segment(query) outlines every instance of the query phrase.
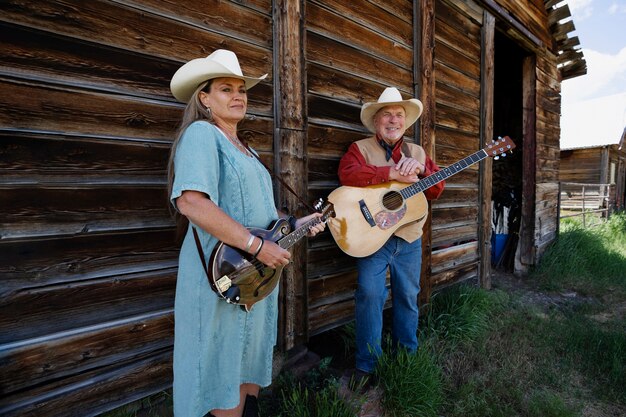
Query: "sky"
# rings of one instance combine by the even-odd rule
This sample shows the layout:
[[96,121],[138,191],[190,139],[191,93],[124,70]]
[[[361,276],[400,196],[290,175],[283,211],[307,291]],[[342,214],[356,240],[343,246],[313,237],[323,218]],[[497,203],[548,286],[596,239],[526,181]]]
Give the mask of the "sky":
[[561,149],[618,143],[626,125],[626,0],[567,0],[563,2],[569,6],[576,30],[568,34],[569,38],[578,36],[587,67],[587,74],[563,81],[561,86],[562,104],[561,131]]

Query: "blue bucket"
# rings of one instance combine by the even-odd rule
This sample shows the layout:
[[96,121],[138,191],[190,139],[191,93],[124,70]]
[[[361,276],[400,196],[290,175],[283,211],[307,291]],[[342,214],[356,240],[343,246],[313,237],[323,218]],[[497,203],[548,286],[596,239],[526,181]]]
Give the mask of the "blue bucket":
[[491,243],[492,247],[491,256],[491,260],[492,264],[496,264],[500,259],[503,253],[504,249],[506,243],[508,238],[508,234],[498,234],[492,233]]

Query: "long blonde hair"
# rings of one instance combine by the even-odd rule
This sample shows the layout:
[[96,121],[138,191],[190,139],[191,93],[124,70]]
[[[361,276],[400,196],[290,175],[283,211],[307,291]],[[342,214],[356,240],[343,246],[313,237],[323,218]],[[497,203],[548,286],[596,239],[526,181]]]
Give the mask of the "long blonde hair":
[[211,88],[212,79],[200,84],[185,107],[181,123],[177,131],[176,137],[172,145],[168,162],[168,179],[167,192],[168,206],[173,217],[176,222],[177,228],[176,238],[177,242],[181,242],[186,232],[188,224],[188,219],[173,208],[170,203],[172,192],[175,173],[174,161],[178,144],[184,132],[189,125],[198,120],[205,120],[211,123],[214,122],[211,112],[201,103],[199,95],[200,91],[209,92]]

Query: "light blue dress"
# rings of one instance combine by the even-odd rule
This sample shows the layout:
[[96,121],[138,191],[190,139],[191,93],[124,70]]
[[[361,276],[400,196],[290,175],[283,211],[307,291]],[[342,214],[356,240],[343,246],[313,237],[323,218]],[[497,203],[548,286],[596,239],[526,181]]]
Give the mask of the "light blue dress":
[[[201,417],[213,409],[231,409],[239,404],[239,384],[252,383],[265,387],[271,384],[272,357],[277,331],[277,303],[278,287],[268,297],[254,305],[248,314],[238,306],[226,303],[213,292],[207,281],[194,240],[190,225],[180,252],[175,302],[174,379],[174,413],[176,417]],[[229,215],[244,226],[267,228],[277,216],[269,173],[255,158],[244,155],[212,124],[203,121],[192,123],[186,130],[178,145],[175,156],[175,175],[171,199],[173,205],[185,189],[203,192]],[[218,240],[196,226],[206,258],[210,255]]]

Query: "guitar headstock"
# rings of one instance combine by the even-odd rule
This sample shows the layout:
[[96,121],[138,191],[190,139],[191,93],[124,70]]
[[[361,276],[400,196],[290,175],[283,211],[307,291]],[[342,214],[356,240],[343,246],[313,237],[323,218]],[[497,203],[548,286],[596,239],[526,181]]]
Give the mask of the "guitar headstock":
[[498,160],[500,156],[505,157],[508,152],[513,150],[516,146],[515,144],[509,136],[503,137],[498,137],[498,139],[491,141],[493,142],[482,149],[487,153],[488,156],[492,157],[496,160]]

